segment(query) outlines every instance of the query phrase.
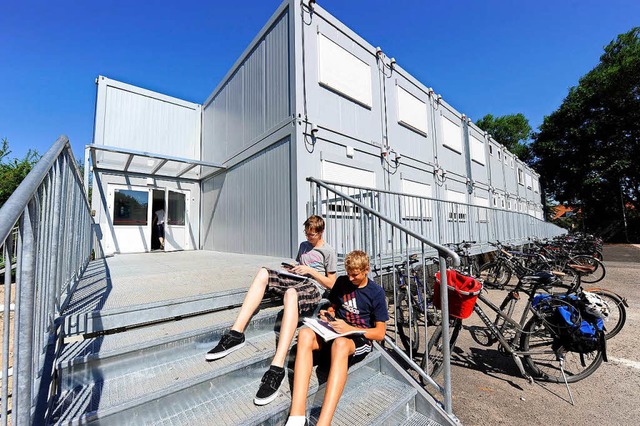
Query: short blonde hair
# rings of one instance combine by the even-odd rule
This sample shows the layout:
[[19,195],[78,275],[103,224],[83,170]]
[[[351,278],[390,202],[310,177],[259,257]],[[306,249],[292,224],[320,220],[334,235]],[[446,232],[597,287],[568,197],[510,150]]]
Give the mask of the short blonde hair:
[[362,272],[368,271],[370,267],[369,256],[363,251],[359,250],[355,250],[347,254],[344,261],[345,269],[348,274],[355,271]]

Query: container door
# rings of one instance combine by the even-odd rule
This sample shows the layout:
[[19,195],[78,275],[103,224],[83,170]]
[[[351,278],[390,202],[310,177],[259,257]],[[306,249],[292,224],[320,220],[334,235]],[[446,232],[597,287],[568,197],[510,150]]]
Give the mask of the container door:
[[172,190],[167,190],[166,201],[167,205],[165,210],[167,214],[165,225],[165,242],[164,247],[166,251],[186,250],[190,249],[189,244],[188,232],[189,228],[188,224],[189,210],[189,191]]

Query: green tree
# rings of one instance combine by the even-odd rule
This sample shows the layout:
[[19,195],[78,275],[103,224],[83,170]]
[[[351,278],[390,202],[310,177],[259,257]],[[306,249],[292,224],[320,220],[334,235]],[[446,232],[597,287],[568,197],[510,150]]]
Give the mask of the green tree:
[[530,140],[533,134],[532,129],[527,118],[522,113],[519,113],[495,117],[491,114],[486,115],[475,123],[479,127],[483,130],[491,134],[494,139],[506,147],[509,151],[513,153],[521,160],[528,163],[532,160],[532,157],[529,145]]
[[620,35],[605,48],[598,65],[579,80],[579,84],[571,89],[559,108],[545,119],[532,144],[532,150],[535,156],[534,166],[540,174],[547,189],[557,201],[569,203],[582,209],[582,229],[592,232],[602,232],[606,230],[621,239],[624,235],[624,217],[628,218],[629,234],[638,238],[640,227],[638,215],[640,188],[640,168],[637,164],[640,153],[640,26]]
[[41,156],[35,151],[30,149],[23,159],[14,158],[10,160],[8,157],[11,152],[9,148],[9,144],[6,138],[2,140],[2,145],[0,148],[0,207],[4,204],[37,162]]

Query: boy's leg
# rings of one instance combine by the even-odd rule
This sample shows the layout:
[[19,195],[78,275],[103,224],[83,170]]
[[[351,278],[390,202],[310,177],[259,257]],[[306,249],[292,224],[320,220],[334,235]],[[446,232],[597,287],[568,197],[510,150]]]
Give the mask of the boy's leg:
[[356,347],[353,340],[345,337],[338,337],[333,343],[331,349],[331,362],[329,374],[326,386],[325,396],[317,426],[330,425],[338,403],[344,388],[347,378],[349,357],[355,353]]
[[269,273],[265,268],[261,268],[254,279],[245,297],[239,314],[230,332],[224,334],[216,346],[205,355],[206,361],[212,361],[223,357],[245,345],[244,330],[251,318],[253,314],[260,304],[264,295],[268,283]]
[[297,291],[293,288],[291,288],[286,291],[283,299],[284,311],[281,323],[279,339],[275,355],[271,364],[279,367],[283,367],[291,343],[294,335],[297,328],[299,316],[298,311],[298,302]]
[[246,327],[254,313],[259,306],[264,296],[268,282],[269,274],[266,268],[261,268],[255,277],[246,295],[239,313],[231,329],[241,333],[243,333]]
[[274,358],[269,369],[264,375],[254,401],[255,405],[265,405],[275,400],[279,388],[285,376],[284,363],[298,323],[298,302],[297,291],[293,288],[289,288],[285,293],[283,298],[284,312],[281,322],[280,330],[280,334]]
[[290,416],[305,416],[306,412],[306,405],[307,397],[313,365],[313,351],[318,351],[321,347],[321,338],[312,330],[308,328],[301,328],[298,334],[297,352],[295,362],[293,392]]

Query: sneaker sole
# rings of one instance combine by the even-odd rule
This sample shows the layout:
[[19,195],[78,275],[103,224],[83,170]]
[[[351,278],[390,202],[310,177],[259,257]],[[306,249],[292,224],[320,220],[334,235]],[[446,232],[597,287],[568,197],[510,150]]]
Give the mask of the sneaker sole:
[[222,358],[235,351],[245,346],[246,342],[237,345],[222,352],[220,352],[213,354],[208,353],[204,356],[207,361],[211,361],[216,360]]
[[268,397],[260,399],[258,398],[254,398],[254,404],[260,406],[266,405],[272,402],[276,399],[278,395],[278,391],[277,390],[274,394]]

